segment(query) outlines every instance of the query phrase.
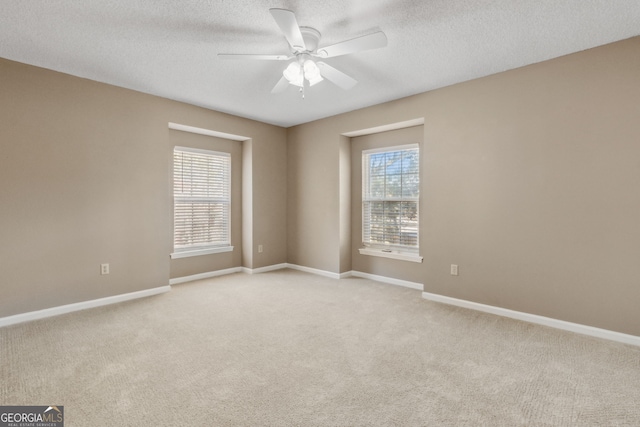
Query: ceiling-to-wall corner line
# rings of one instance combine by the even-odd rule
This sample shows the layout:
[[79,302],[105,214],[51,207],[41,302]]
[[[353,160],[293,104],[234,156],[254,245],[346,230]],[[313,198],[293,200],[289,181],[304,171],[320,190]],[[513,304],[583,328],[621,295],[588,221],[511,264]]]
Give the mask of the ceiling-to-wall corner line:
[[354,137],[367,135],[400,129],[417,126],[423,125],[425,121],[424,117],[415,118],[403,121],[386,124],[368,128],[345,132],[340,134],[347,137]]
[[172,122],[168,122],[168,127],[169,129],[209,136],[243,142],[245,141],[253,139],[250,137],[217,131],[203,128],[180,124]]

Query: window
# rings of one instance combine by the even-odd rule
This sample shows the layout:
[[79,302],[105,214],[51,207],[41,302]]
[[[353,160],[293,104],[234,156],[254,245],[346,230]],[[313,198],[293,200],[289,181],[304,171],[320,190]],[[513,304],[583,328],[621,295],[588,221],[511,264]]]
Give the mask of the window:
[[183,147],[174,147],[173,185],[174,201],[174,252],[171,258],[177,258],[232,250],[230,239],[231,175],[231,154]]
[[[362,151],[363,166],[362,173],[363,207],[362,235],[365,248],[361,253],[384,256],[379,252],[407,253],[417,255],[419,222],[418,208],[419,202],[419,149],[417,144]],[[367,252],[367,248],[378,249],[377,253]]]

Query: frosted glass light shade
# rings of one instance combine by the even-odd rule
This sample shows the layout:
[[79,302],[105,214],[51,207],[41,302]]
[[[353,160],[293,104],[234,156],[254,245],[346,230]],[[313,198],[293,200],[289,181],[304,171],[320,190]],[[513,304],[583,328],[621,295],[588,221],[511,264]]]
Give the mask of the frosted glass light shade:
[[323,80],[318,67],[312,60],[308,60],[304,62],[304,74],[305,78],[309,81],[310,87],[318,83]]
[[302,65],[296,61],[289,64],[283,72],[283,75],[290,84],[301,87],[304,87],[304,79],[308,80],[310,87],[322,81],[323,78],[317,65],[314,61],[307,59]]
[[303,86],[303,74],[300,66],[297,62],[293,62],[284,70],[283,75],[289,82],[291,84],[301,87]]

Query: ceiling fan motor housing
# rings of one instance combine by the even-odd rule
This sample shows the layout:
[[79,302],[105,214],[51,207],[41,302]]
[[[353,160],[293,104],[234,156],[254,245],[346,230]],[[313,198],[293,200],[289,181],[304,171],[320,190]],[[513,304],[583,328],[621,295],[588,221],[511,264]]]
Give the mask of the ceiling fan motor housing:
[[304,41],[306,47],[299,47],[295,46],[293,47],[294,53],[316,52],[321,34],[318,30],[311,27],[300,26],[300,32]]

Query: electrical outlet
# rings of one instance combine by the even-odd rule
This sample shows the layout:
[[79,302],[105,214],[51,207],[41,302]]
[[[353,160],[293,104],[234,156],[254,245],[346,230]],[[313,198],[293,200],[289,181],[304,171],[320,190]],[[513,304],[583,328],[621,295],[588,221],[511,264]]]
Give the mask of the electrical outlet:
[[262,253],[263,251],[263,245],[258,245],[258,253]]
[[458,276],[458,265],[454,264],[451,264],[450,270],[450,274],[454,276]]
[[107,263],[103,264],[101,264],[101,275],[106,275],[110,273],[109,264]]

